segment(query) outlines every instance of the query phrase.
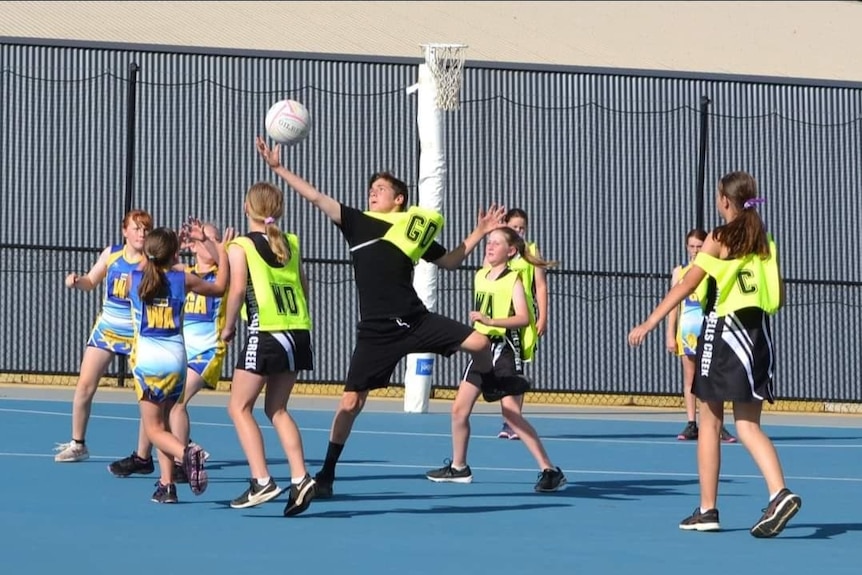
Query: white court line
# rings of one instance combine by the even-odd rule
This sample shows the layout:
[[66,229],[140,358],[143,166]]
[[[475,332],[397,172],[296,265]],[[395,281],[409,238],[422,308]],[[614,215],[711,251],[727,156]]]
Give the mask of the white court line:
[[[623,445],[655,445],[682,446],[694,442],[685,442],[674,439],[662,440],[616,439],[596,437],[556,437],[542,436],[542,442],[614,444]],[[414,437],[447,438],[452,436],[448,433],[362,430],[354,429],[350,434]],[[828,449],[857,449],[862,448],[862,444],[816,444],[786,443],[780,442],[779,448]],[[50,411],[4,408],[0,408],[0,412],[67,417],[71,418],[71,413]],[[91,415],[90,419],[99,419],[121,421],[139,422],[139,417],[96,415]],[[233,428],[233,423],[222,423],[194,421],[192,426],[220,427]],[[302,427],[300,431],[329,433],[331,428]],[[473,435],[470,440],[491,440],[500,441],[495,436]],[[726,447],[742,447],[738,442],[734,444],[725,444]],[[260,425],[261,429],[274,429],[269,425]]]
[[[562,469],[567,475],[600,475],[623,476],[664,477],[685,478],[698,478],[697,473],[670,472],[640,471],[599,470],[570,469],[572,468]],[[435,465],[432,465],[340,462],[338,466],[356,467],[429,470]],[[786,480],[800,481],[853,482],[862,483],[862,478],[856,477],[800,476],[787,476]],[[513,472],[536,473],[537,469],[531,468],[499,467],[483,467],[471,466],[472,470],[492,472]],[[51,454],[34,453],[0,452],[0,457],[45,458],[54,458]],[[722,478],[737,479],[762,479],[762,475],[746,474],[722,474]],[[101,455],[97,456],[91,455],[89,459],[108,460],[115,460],[125,456],[118,455],[110,456]]]
[[[680,415],[666,412],[668,408],[601,406],[574,406],[584,411],[574,410],[570,413],[563,414],[553,411],[553,405],[537,405],[535,410],[530,410],[528,404],[526,414],[531,419],[538,419],[591,421],[595,420],[620,422],[679,423]],[[764,425],[771,427],[789,427],[827,429],[856,429],[853,425],[831,425],[820,422],[802,421],[806,416],[828,418],[847,418],[862,421],[862,417],[856,414],[830,413],[813,414],[807,413],[764,412]],[[37,397],[0,397],[0,402],[33,402],[56,403],[65,401],[61,399]],[[375,413],[391,415],[403,415],[405,412],[388,409],[377,409],[367,405],[362,413]],[[333,407],[319,407],[304,406],[292,408],[294,411],[323,412],[333,413]],[[100,399],[98,403],[114,405],[135,405],[135,401],[124,401],[109,397]],[[471,418],[500,418],[499,412],[493,412],[477,410],[472,413]],[[227,406],[195,402],[194,409],[216,409],[225,410]],[[330,396],[317,397],[309,396],[298,396],[300,400],[320,400],[337,399]],[[395,402],[397,398],[368,398],[377,401]],[[430,415],[449,415],[448,409],[444,411],[430,411]],[[106,390],[107,396],[123,390]],[[782,419],[783,417],[791,418],[790,422]],[[4,384],[0,384],[1,391]],[[436,402],[446,400],[432,400]]]

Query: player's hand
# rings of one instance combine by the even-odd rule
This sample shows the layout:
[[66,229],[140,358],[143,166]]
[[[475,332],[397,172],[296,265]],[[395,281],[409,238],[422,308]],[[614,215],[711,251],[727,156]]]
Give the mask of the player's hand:
[[540,338],[544,336],[547,330],[547,322],[543,320],[539,319],[541,320],[538,320],[536,326],[537,332],[537,336]]
[[507,210],[503,205],[491,204],[487,211],[480,210],[478,217],[477,226],[480,229],[486,234],[505,225],[504,218]]
[[226,227],[223,232],[221,242],[216,242],[220,245],[224,247],[233,240],[237,236],[235,228],[231,227]]
[[651,329],[646,322],[633,328],[628,335],[628,342],[631,347],[636,347],[642,344]]
[[270,168],[275,169],[281,166],[280,158],[281,145],[277,144],[271,149],[268,147],[265,141],[261,136],[257,136],[255,142],[256,148],[259,154]]
[[66,276],[64,284],[68,288],[75,288],[80,277],[75,273],[71,273]]
[[477,311],[471,311],[469,314],[469,320],[472,324],[472,322],[477,322],[481,323],[485,325],[489,325],[490,318],[481,313]]
[[230,343],[234,338],[236,334],[236,329],[234,325],[225,325],[221,331],[220,338],[226,343]]
[[670,353],[676,353],[677,348],[676,339],[672,336],[668,336],[665,343],[667,351]]
[[202,242],[207,240],[203,224],[199,218],[192,216],[188,216],[183,224],[182,223],[179,236],[181,243],[189,245],[195,242]]

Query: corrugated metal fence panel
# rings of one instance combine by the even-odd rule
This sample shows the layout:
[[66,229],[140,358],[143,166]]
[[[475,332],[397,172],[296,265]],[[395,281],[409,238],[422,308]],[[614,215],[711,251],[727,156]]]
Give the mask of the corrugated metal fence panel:
[[[705,197],[707,228],[718,224],[714,206],[715,181],[730,169],[746,169],[757,175],[767,202],[761,213],[779,240],[788,287],[788,305],[775,320],[782,396],[860,400],[857,371],[849,358],[862,342],[846,325],[859,325],[859,287],[821,285],[824,280],[862,280],[858,258],[846,257],[848,242],[860,225],[860,93],[858,89],[577,72],[467,68],[460,112],[445,115],[449,189],[443,205],[448,220],[440,241],[454,248],[475,224],[477,210],[493,201],[524,208],[531,217],[531,235],[546,256],[561,262],[550,275],[551,321],[536,364],[529,369],[539,389],[627,393],[679,393],[679,362],[665,354],[661,327],[639,351],[626,347],[625,333],[646,315],[666,291],[671,268],[684,261],[684,234],[695,224],[700,98],[711,98]],[[415,183],[419,151],[415,123],[415,99],[403,92],[416,78],[415,65],[2,45],[0,49],[2,138],[2,244],[98,247],[116,239],[124,186],[126,78],[130,61],[140,64],[134,188],[135,205],[154,211],[157,225],[176,226],[189,213],[246,231],[241,208],[245,189],[256,180],[274,178],[252,150],[268,105],[286,96],[303,101],[313,112],[314,129],[304,145],[284,152],[284,162],[323,191],[353,206],[364,206],[367,176],[386,168]],[[358,308],[346,250],[336,227],[290,192],[283,226],[300,232],[312,282],[318,381],[338,381],[345,376]],[[62,309],[51,348],[28,344],[28,354],[3,355],[0,371],[76,371],[90,309],[81,315],[81,296],[60,291],[47,297]],[[24,272],[26,255],[4,251],[2,271],[24,305],[41,284],[56,286],[70,268],[83,270],[92,254],[48,257],[40,270]],[[471,304],[472,267],[481,263],[482,245],[465,262],[469,269],[440,273],[440,312],[464,320]],[[438,362],[435,385],[455,385],[465,357]],[[44,339],[39,312],[30,305],[24,334],[21,341]],[[34,219],[59,222],[59,226],[30,225]],[[3,340],[19,336],[7,326]]]

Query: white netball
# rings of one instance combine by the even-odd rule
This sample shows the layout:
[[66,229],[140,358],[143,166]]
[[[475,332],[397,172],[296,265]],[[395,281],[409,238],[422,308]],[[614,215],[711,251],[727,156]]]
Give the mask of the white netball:
[[277,102],[270,107],[265,118],[265,129],[271,139],[283,145],[294,145],[299,143],[307,137],[310,130],[310,116],[306,107],[298,101],[286,99]]

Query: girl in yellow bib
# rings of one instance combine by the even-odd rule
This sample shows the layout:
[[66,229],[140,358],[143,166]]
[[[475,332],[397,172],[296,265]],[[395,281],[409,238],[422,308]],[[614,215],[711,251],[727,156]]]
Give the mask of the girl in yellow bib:
[[[538,346],[539,339],[545,335],[548,322],[548,291],[546,269],[541,266],[535,266],[526,259],[517,255],[509,261],[509,267],[520,274],[532,319],[529,325],[521,330],[521,353],[523,361],[532,363]],[[528,220],[526,212],[518,207],[508,210],[504,218],[506,224],[516,232],[525,241],[525,252],[537,259],[543,259],[536,243],[526,241],[528,225]],[[521,439],[505,419],[497,437],[501,439],[516,440]],[[524,396],[520,395],[516,397],[522,407]]]
[[315,494],[315,483],[307,471],[300,430],[286,408],[299,371],[313,369],[313,353],[310,333],[312,325],[306,296],[308,289],[297,235],[280,231],[276,221],[284,215],[283,193],[272,184],[260,182],[253,185],[247,192],[244,206],[250,231],[229,246],[230,284],[222,339],[229,342],[235,335],[236,323],[241,310],[247,322],[247,339],[240,351],[233,375],[228,410],[251,471],[248,489],[229,504],[233,508],[246,508],[259,505],[277,497],[282,492],[268,471],[262,434],[253,414],[254,406],[265,385],[264,411],[276,432],[286,455],[291,474],[291,482],[284,516],[294,516],[306,510]]
[[779,534],[801,507],[801,498],[786,487],[783,471],[775,447],[760,425],[763,401],[774,402],[773,379],[775,363],[770,318],[783,304],[783,283],[780,275],[776,245],[756,210],[762,199],[757,197],[757,185],[753,177],[745,172],[730,172],[719,180],[716,202],[719,213],[726,223],[709,234],[690,271],[669,292],[644,322],[631,330],[627,339],[631,346],[640,345],[651,331],[707,278],[706,320],[698,340],[696,373],[693,391],[700,401],[700,422],[697,455],[701,494],[699,507],[679,524],[680,530],[715,531],[720,529],[717,505],[721,450],[720,435],[724,414],[724,402],[732,402],[738,438],[749,452],[763,475],[769,492],[769,501],[761,517],[749,530],[754,537],[772,537]]
[[[526,252],[523,239],[512,228],[502,227],[489,233],[486,242],[486,265],[476,273],[474,286],[475,304],[470,316],[474,329],[487,335],[491,340],[494,374],[501,378],[521,375],[523,367],[519,333],[534,322],[534,317],[530,310],[521,275],[508,265],[515,256],[523,257],[532,265],[543,268],[552,264]],[[476,371],[471,360],[460,384],[452,409],[452,459],[447,461],[444,467],[427,472],[425,477],[434,482],[472,483],[472,472],[467,463],[467,450],[470,434],[470,417],[473,408],[481,393],[482,378]],[[502,414],[536,460],[540,470],[538,480],[534,488],[537,492],[557,491],[567,483],[562,471],[551,462],[536,431],[521,413],[521,402],[518,396],[511,395],[501,398]]]

